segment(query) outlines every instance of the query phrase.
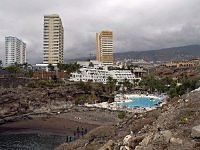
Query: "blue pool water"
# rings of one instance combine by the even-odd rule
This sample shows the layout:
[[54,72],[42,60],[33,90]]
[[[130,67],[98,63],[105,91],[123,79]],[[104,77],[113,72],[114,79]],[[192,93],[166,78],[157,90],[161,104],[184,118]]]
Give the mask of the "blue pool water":
[[152,107],[157,105],[161,100],[160,98],[152,98],[145,96],[141,96],[139,97],[130,97],[127,101],[121,102],[116,103],[119,105],[119,106],[131,108],[136,107]]

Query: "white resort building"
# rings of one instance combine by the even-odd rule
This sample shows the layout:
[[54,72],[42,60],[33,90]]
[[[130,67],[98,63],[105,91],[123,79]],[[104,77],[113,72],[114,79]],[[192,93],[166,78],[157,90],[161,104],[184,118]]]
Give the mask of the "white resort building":
[[123,82],[126,80],[127,80],[132,83],[133,83],[136,81],[138,81],[142,79],[140,78],[136,78],[134,73],[131,72],[131,70],[108,70],[107,66],[105,66],[100,63],[98,64],[97,62],[93,61],[94,62],[89,62],[93,64],[91,65],[89,65],[89,63],[83,62],[83,63],[78,62],[80,65],[83,64],[82,67],[79,71],[72,73],[71,74],[70,81],[81,81],[86,82],[90,81],[95,82],[101,82],[105,84],[106,84],[108,77],[112,77],[112,78],[117,80],[117,83],[122,82]]

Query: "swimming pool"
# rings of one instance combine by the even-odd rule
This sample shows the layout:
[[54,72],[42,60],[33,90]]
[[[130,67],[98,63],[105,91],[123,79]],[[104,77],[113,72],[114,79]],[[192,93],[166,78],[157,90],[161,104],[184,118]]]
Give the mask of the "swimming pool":
[[117,104],[118,106],[131,108],[138,107],[153,107],[157,105],[161,100],[161,99],[157,97],[141,96],[131,96],[129,97],[128,98],[128,99],[122,102],[117,102]]

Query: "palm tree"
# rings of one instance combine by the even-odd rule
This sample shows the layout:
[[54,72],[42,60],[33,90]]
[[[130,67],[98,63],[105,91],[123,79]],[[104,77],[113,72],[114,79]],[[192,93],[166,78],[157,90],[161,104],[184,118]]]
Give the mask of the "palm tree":
[[131,89],[133,86],[133,84],[128,81],[130,80],[126,79],[125,79],[123,83],[122,82],[123,88],[124,90],[126,87],[127,90],[131,90]]
[[109,76],[107,80],[107,85],[108,91],[106,91],[110,94],[112,94],[115,90],[117,81],[111,77]]
[[65,70],[66,66],[66,64],[63,64],[59,63],[58,62],[57,67],[59,71]]
[[2,64],[3,66],[2,60],[0,60],[0,67],[2,67]]

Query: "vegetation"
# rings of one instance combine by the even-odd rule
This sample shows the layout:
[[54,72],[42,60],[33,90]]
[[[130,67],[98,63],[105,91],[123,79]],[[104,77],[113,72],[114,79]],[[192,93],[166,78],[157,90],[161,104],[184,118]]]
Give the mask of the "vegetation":
[[33,77],[33,71],[31,70],[29,70],[25,72],[25,76],[31,78]]
[[117,81],[111,77],[109,76],[107,80],[107,84],[106,82],[107,88],[107,92],[111,94],[113,94],[113,93],[115,90]]
[[49,71],[54,71],[55,69],[53,65],[51,64],[49,64],[48,67]]
[[68,78],[72,72],[78,71],[79,70],[81,66],[78,64],[77,63],[63,64],[58,63],[57,66],[59,71],[62,71],[60,70],[65,71],[66,77]]
[[90,67],[94,67],[94,65],[91,61],[89,64]]
[[37,84],[45,86],[49,85],[49,81],[47,80],[39,80],[35,82],[37,83]]
[[118,118],[120,119],[124,119],[126,117],[126,113],[124,111],[120,111],[118,114]]
[[97,98],[95,94],[93,93],[89,94],[87,94],[81,95],[77,97],[76,97],[75,101],[75,105],[82,105],[86,103],[86,102],[89,103],[94,103]]
[[11,76],[16,76],[21,75],[19,76],[27,77],[31,78],[33,75],[33,71],[28,69],[29,64],[26,63],[22,64],[14,63],[13,65],[5,67],[1,67],[0,65],[0,67],[2,70],[6,70]]
[[87,95],[82,95],[78,97],[75,99],[75,105],[82,105],[87,101],[88,97]]
[[153,76],[148,76],[144,78],[143,79],[140,83],[141,87],[142,86],[150,92],[153,93],[151,92],[167,93],[171,99],[172,98],[181,95],[185,94],[185,93],[195,89],[198,87],[199,81],[198,79],[185,79],[181,80],[179,84],[177,84],[177,81],[172,79],[172,78],[167,77],[161,78],[156,78]]
[[5,68],[4,69],[10,73],[13,73],[14,74],[22,72],[21,68],[17,66],[13,65],[11,66],[9,66]]
[[193,79],[184,79],[181,84],[181,85],[178,86],[178,85],[173,88],[170,88],[168,92],[169,97],[172,98],[176,96],[180,96],[197,88],[199,83],[199,80],[195,79],[197,80]]
[[81,89],[86,92],[88,92],[92,89],[92,85],[90,83],[86,83],[81,81],[77,83],[77,86]]
[[130,80],[125,79],[124,82],[120,83],[120,86],[122,86],[122,92],[128,91],[132,90],[132,89],[134,86],[135,85],[130,82],[128,81]]
[[2,60],[0,60],[0,68],[1,68],[3,64]]

